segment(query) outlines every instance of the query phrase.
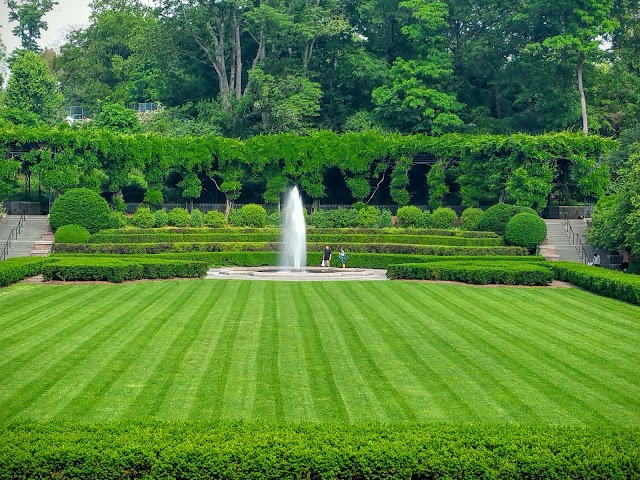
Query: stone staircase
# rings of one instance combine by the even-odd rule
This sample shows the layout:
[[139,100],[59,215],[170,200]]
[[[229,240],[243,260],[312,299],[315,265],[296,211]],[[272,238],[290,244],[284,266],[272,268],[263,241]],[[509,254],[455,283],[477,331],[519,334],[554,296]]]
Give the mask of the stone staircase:
[[[50,229],[48,216],[44,215],[26,215],[17,238],[13,237],[7,258],[11,258],[29,256],[46,256],[52,251],[53,245],[53,234]],[[20,215],[8,215],[0,221],[0,249],[3,248],[10,234],[11,230],[17,226],[20,220]]]
[[547,229],[547,238],[540,247],[540,254],[551,260],[559,260],[584,263],[584,258],[579,253],[578,247],[571,241],[570,236],[571,234],[566,231],[562,220],[558,219],[544,219]]

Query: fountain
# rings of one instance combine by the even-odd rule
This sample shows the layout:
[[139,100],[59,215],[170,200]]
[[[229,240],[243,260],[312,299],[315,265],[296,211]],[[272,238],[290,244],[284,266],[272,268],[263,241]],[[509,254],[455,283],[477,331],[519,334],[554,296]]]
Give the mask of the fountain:
[[306,225],[304,215],[304,209],[298,187],[294,187],[287,192],[285,200],[282,222],[282,245],[279,266],[284,270],[290,270],[298,271],[306,269]]

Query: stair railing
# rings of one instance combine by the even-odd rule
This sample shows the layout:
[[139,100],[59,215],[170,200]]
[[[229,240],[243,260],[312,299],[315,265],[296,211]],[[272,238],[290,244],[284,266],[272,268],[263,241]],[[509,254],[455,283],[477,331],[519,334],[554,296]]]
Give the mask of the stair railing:
[[589,260],[586,249],[580,237],[580,235],[574,232],[567,215],[565,212],[563,224],[566,234],[570,238],[572,245],[576,246],[580,260],[585,264],[588,264]]
[[11,230],[7,240],[5,243],[1,253],[0,254],[0,261],[4,261],[7,257],[12,244],[13,240],[17,240],[18,236],[20,233],[26,219],[24,214],[20,216],[18,224]]

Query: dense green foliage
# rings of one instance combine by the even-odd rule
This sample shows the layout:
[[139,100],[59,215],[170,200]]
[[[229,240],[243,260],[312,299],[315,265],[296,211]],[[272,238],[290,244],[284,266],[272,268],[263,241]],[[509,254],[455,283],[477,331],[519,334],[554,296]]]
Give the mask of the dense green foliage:
[[79,225],[71,224],[66,224],[58,228],[55,233],[55,243],[65,243],[74,244],[85,243],[89,240],[91,233],[86,228]]
[[476,230],[479,220],[483,213],[482,209],[475,207],[470,207],[465,209],[462,213],[460,217],[460,224],[461,228],[471,230]]
[[178,227],[184,227],[191,226],[191,216],[185,208],[179,207],[171,209],[168,213],[168,225]]
[[253,204],[249,204],[243,206],[240,211],[242,218],[241,222],[242,226],[258,228],[266,227],[267,217],[266,211],[262,205]]
[[36,257],[23,257],[19,258],[11,258],[4,261],[0,262],[0,287],[6,286],[32,276],[39,274],[42,266],[47,260],[46,258]]
[[98,194],[94,191],[86,188],[79,188],[70,190],[56,198],[51,208],[50,217],[51,228],[55,231],[59,226],[70,224],[74,224],[82,226],[92,233],[109,228],[111,223],[110,216],[110,210],[106,201]]
[[136,227],[141,228],[151,228],[155,226],[156,222],[156,216],[148,207],[140,206],[136,211],[129,221],[130,224]]
[[418,207],[412,206],[403,206],[398,209],[396,216],[397,218],[398,226],[402,228],[413,227],[418,226],[417,224],[421,216],[421,211]]
[[434,210],[430,218],[430,226],[434,228],[441,229],[450,229],[454,227],[454,225],[458,219],[458,217],[454,210],[448,207],[439,207]]
[[505,229],[505,238],[508,244],[525,247],[531,251],[535,250],[547,237],[547,228],[545,222],[537,215],[531,213],[523,212],[515,215],[507,222]]
[[218,476],[222,478],[273,478],[288,479],[311,478],[446,478],[450,479],[539,478],[541,474],[560,480],[596,478],[632,478],[640,467],[638,448],[640,434],[636,428],[491,425],[462,425],[449,423],[388,425],[304,424],[280,425],[258,422],[199,422],[193,423],[143,422],[139,423],[117,422],[101,424],[23,422],[3,425],[0,431],[0,468],[7,478],[17,478],[25,472],[37,472],[44,477],[58,476],[69,479],[142,477],[149,478],[200,478]]
[[459,261],[427,263],[411,263],[388,266],[387,275],[390,279],[431,280],[457,281],[466,283],[477,284],[539,285],[548,285],[554,277],[553,272],[544,266],[522,262],[486,262],[467,259],[463,261]]

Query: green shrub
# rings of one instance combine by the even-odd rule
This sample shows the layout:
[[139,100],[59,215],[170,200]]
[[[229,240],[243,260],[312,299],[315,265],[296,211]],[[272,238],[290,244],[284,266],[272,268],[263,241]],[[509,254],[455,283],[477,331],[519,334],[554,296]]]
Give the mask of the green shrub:
[[248,204],[241,207],[242,222],[242,226],[258,228],[266,227],[267,216],[265,208],[263,206],[256,204]]
[[470,207],[465,209],[462,213],[460,217],[460,224],[461,228],[468,230],[473,230],[477,229],[478,222],[483,212],[481,208]]
[[185,208],[180,207],[176,207],[168,212],[168,225],[172,226],[181,227],[186,227],[191,225],[191,217]]
[[516,214],[523,213],[528,213],[537,216],[539,216],[539,212],[530,207],[526,207],[515,205],[514,206],[514,210]]
[[36,257],[20,257],[18,258],[11,258],[0,262],[0,287],[3,287],[30,277],[40,274],[42,268],[49,260],[48,258]]
[[117,211],[111,211],[109,218],[109,228],[116,229],[126,227],[128,224],[128,220],[126,216],[123,212]]
[[215,210],[211,210],[206,212],[203,218],[204,225],[209,227],[220,228],[226,226],[226,221],[223,213]]
[[202,227],[203,225],[204,220],[202,212],[198,209],[194,208],[191,213],[191,226],[196,227]]
[[397,212],[398,226],[406,228],[409,227],[416,227],[422,212],[418,207],[414,206],[404,206],[399,208]]
[[448,207],[439,207],[432,213],[431,218],[431,225],[435,228],[448,229],[453,228],[458,218],[456,212],[452,209]]
[[124,200],[121,196],[117,195],[114,195],[111,200],[111,203],[114,211],[119,212],[126,213],[126,204]]
[[56,230],[55,235],[55,242],[60,243],[66,243],[73,244],[86,243],[89,239],[91,235],[89,231],[85,228],[79,225],[72,224],[68,224],[62,226]]
[[111,211],[105,199],[94,191],[86,188],[79,188],[70,190],[56,198],[50,210],[50,222],[51,226],[54,231],[63,225],[72,224],[80,225],[86,228],[90,233],[94,233],[100,230],[109,228],[111,225]]
[[168,223],[168,216],[167,211],[166,213],[164,209],[159,209],[154,212],[154,227],[158,228],[166,226]]
[[239,209],[234,208],[229,211],[228,220],[228,224],[235,226],[242,226],[243,219],[242,214],[240,209]]
[[161,206],[164,201],[164,197],[161,189],[157,188],[150,188],[145,192],[143,200],[144,202],[154,206]]
[[353,209],[337,208],[339,209],[327,210],[316,210],[310,217],[308,223],[309,225],[320,228],[352,228],[356,226],[357,220],[358,210]]
[[380,211],[378,208],[371,206],[362,206],[358,209],[356,209],[355,224],[356,227],[367,228],[374,228],[378,226],[380,222]]
[[490,231],[502,236],[505,234],[506,225],[511,218],[517,213],[515,205],[500,203],[490,207],[482,213],[478,221],[477,226],[478,230],[486,231]]
[[428,210],[424,210],[419,217],[415,225],[417,228],[428,229],[433,227],[432,216],[431,212]]
[[144,229],[149,228],[153,228],[155,224],[155,214],[151,212],[150,208],[143,206],[139,206],[135,214],[130,218],[130,224],[139,228],[143,228]]
[[392,225],[392,214],[390,210],[388,209],[383,209],[380,214],[379,222],[378,226],[381,228],[390,228]]
[[267,216],[267,227],[280,227],[281,221],[280,217],[280,213],[277,211],[273,212]]
[[391,279],[411,279],[457,281],[466,283],[477,284],[541,285],[548,285],[554,277],[553,271],[539,263],[517,262],[489,262],[466,259],[462,261],[445,261],[429,263],[418,263],[389,265],[387,269],[387,276]]
[[524,212],[526,213],[518,213],[509,220],[506,226],[505,233],[505,238],[510,245],[522,246],[532,251],[546,238],[547,232],[547,228],[545,222],[538,215]]
[[638,447],[640,436],[638,427],[602,426],[570,426],[506,423],[497,424],[451,423],[360,423],[338,422],[327,424],[316,422],[270,424],[247,421],[190,422],[129,421],[99,423],[22,421],[0,425],[0,471],[6,479],[34,478],[90,479],[161,478],[184,479],[222,478],[237,479],[437,479],[459,480],[534,479],[636,479],[640,470]]

